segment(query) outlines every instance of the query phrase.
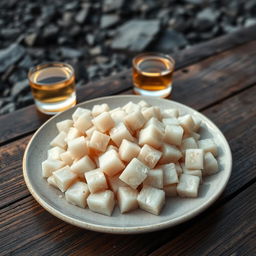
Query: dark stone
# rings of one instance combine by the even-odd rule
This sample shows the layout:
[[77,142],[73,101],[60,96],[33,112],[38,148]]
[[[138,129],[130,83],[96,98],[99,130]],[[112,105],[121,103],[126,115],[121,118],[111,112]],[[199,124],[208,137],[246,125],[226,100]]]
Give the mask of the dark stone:
[[26,106],[32,104],[34,100],[33,101],[33,97],[31,93],[30,93],[27,95],[18,97],[17,101],[20,108],[21,107]]
[[197,14],[197,19],[204,20],[206,20],[212,23],[216,22],[219,16],[219,12],[214,10],[211,8],[206,8],[204,9]]
[[248,27],[256,24],[256,19],[252,18],[249,18],[248,20],[247,18],[244,24],[245,27]]
[[68,3],[64,5],[64,9],[67,10],[71,10],[75,9],[79,6],[79,2],[77,1],[71,1],[73,2],[68,2]]
[[21,33],[20,29],[16,28],[4,28],[2,29],[1,30],[1,36],[6,39],[12,39],[16,37]]
[[95,41],[95,36],[92,34],[87,34],[86,36],[86,40],[89,46],[90,44],[90,46],[94,45]]
[[145,49],[153,39],[155,35],[159,32],[160,28],[160,24],[159,20],[132,20],[127,22],[120,27],[118,28],[117,33],[111,45],[112,49],[124,50],[137,51],[141,51]]
[[244,7],[246,11],[250,12],[251,14],[255,15],[256,11],[256,4],[255,0],[247,0],[245,3],[245,7]]
[[74,59],[79,58],[83,56],[83,51],[71,48],[66,47],[62,47],[60,50],[61,56],[64,58],[70,59]]
[[96,47],[90,49],[89,52],[91,55],[95,56],[101,54],[102,50],[100,46],[96,46]]
[[104,0],[103,3],[103,11],[105,12],[109,12],[121,9],[124,3],[124,0]]
[[81,30],[80,26],[76,25],[72,27],[69,32],[69,36],[72,37],[79,36],[81,33],[80,34]]
[[67,27],[71,25],[72,23],[72,21],[74,14],[73,12],[67,11],[68,12],[64,12],[62,18],[63,19],[59,22],[61,26]]
[[162,52],[171,52],[178,49],[185,47],[188,43],[188,42],[184,36],[184,35],[172,29],[168,29],[161,34],[159,39],[156,43],[154,50]]
[[105,29],[115,25],[120,21],[120,17],[118,15],[114,14],[106,14],[101,16],[100,27],[101,29]]
[[87,8],[85,7],[80,10],[77,14],[75,18],[75,21],[80,24],[83,24],[85,21],[88,15],[89,11],[89,5]]
[[53,41],[53,40],[55,41],[57,37],[57,33],[59,32],[59,28],[55,25],[52,24],[44,28],[43,33],[42,35],[45,41],[49,41],[47,40]]
[[14,84],[25,79],[26,79],[27,75],[28,72],[26,71],[22,68],[15,69],[15,72],[14,72],[9,76],[8,81],[11,83],[9,84]]
[[203,3],[203,1],[201,0],[185,0],[183,1],[189,4],[198,5],[202,5]]
[[18,96],[20,96],[18,95],[29,89],[29,84],[27,79],[26,79],[24,80],[23,80],[19,82],[15,83],[11,90],[11,94],[14,98]]
[[87,70],[87,71],[89,78],[90,79],[98,75],[99,69],[100,68],[96,65],[92,65],[88,67]]
[[4,71],[9,67],[14,64],[25,55],[25,49],[21,45],[14,43],[16,44],[11,44],[10,46],[4,49],[0,50],[0,64],[1,62],[0,69],[0,73]]
[[29,55],[25,55],[25,57],[18,63],[18,67],[28,69],[32,67],[33,65],[33,63],[31,57]]
[[5,106],[0,109],[0,114],[5,114],[15,111],[16,107],[14,103],[12,102],[9,103],[5,105]]
[[38,34],[36,33],[32,33],[30,34],[26,36],[25,35],[24,41],[27,46],[34,46],[36,41],[38,37]]

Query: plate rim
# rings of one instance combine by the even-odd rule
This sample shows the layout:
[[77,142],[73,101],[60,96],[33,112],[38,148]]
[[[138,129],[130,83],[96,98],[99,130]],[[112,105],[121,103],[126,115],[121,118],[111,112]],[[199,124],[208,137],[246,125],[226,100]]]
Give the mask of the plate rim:
[[37,135],[51,120],[60,115],[71,109],[77,108],[86,103],[92,103],[96,101],[114,98],[127,98],[134,97],[139,98],[142,100],[152,99],[156,99],[156,97],[131,95],[116,95],[110,96],[100,97],[84,101],[67,110],[57,114],[51,117],[38,128],[29,141],[26,147],[23,157],[22,165],[23,171],[23,176],[27,187],[29,191],[34,198],[43,208],[56,217],[70,224],[75,226],[93,231],[115,234],[134,234],[150,232],[172,227],[187,221],[200,214],[216,201],[223,192],[226,187],[231,175],[233,162],[232,159],[232,155],[230,147],[225,137],[221,131],[208,117],[196,110],[191,107],[181,103],[172,100],[157,98],[168,102],[172,102],[182,108],[187,108],[198,113],[204,117],[219,133],[223,140],[227,150],[226,157],[228,157],[227,172],[227,177],[221,189],[208,200],[201,205],[198,209],[191,212],[186,213],[186,214],[161,223],[147,225],[136,227],[120,227],[104,226],[79,220],[59,211],[52,206],[47,203],[44,199],[40,197],[34,189],[32,185],[28,176],[28,171],[26,167],[26,161],[29,148],[34,139]]

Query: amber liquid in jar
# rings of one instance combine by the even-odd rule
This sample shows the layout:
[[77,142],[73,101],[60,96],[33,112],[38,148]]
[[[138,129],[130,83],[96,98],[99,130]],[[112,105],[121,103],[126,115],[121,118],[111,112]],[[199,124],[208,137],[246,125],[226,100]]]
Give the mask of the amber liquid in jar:
[[75,77],[72,69],[65,65],[56,64],[49,66],[45,65],[45,67],[32,71],[29,75],[30,84],[35,101],[39,109],[40,110],[45,113],[52,114],[62,111],[76,104],[75,87]]
[[139,94],[151,96],[158,96],[165,97],[169,95],[171,91],[172,82],[172,78],[174,70],[174,62],[170,59],[164,56],[150,55],[142,55],[135,58],[133,64],[133,82],[135,86],[134,91]]

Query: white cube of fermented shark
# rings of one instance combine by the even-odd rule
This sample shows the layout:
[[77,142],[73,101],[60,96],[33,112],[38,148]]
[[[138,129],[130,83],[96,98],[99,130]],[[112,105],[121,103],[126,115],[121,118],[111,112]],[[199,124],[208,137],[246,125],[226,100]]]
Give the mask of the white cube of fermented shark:
[[65,197],[68,202],[79,207],[84,208],[87,206],[87,197],[88,197],[90,193],[88,187],[86,183],[79,181],[70,186],[65,193]]
[[49,184],[57,188],[58,188],[57,184],[56,183],[53,175],[52,175],[48,177],[47,180],[48,184]]
[[165,129],[164,140],[167,143],[175,145],[180,146],[182,141],[182,138],[184,131],[182,127],[177,125],[166,125]]
[[142,99],[139,103],[138,101],[138,104],[141,108],[146,107],[150,107],[151,105],[147,102],[143,100]]
[[165,125],[161,122],[155,117],[152,117],[152,118],[148,120],[144,126],[144,128],[148,127],[149,125],[153,125],[163,132],[164,132],[165,128]]
[[134,139],[133,137],[124,123],[120,123],[111,129],[109,133],[112,140],[115,144],[119,147],[123,139],[129,140],[130,141],[134,141]]
[[107,178],[109,186],[114,193],[116,194],[118,190],[119,187],[127,187],[128,185],[119,179],[120,174],[117,174],[117,175],[110,177],[107,176],[106,178]]
[[131,102],[129,102],[121,108],[127,113],[127,114],[132,113],[136,111],[140,111],[141,109],[141,107],[137,104],[134,103],[130,101]]
[[139,136],[139,145],[142,146],[146,144],[147,144],[155,148],[159,148],[162,144],[164,133],[158,128],[155,125],[151,124],[150,125],[140,131]]
[[126,125],[133,131],[135,131],[141,128],[142,128],[146,121],[144,117],[141,113],[141,111],[136,111],[131,113],[130,113],[125,116],[124,120]]
[[155,167],[162,155],[162,152],[161,152],[146,144],[140,149],[140,151],[138,157],[137,156],[138,160],[139,160],[150,168],[153,169]]
[[202,170],[194,170],[188,169],[186,168],[184,163],[181,164],[183,172],[183,173],[192,175],[197,176],[200,178],[200,181],[201,185],[203,183],[202,176]]
[[197,142],[200,138],[200,134],[196,133],[197,132],[192,132],[191,135]]
[[119,177],[120,179],[134,189],[135,189],[146,179],[149,169],[149,168],[136,158],[133,158],[131,162],[128,164]]
[[108,144],[110,140],[110,137],[107,135],[97,131],[98,130],[95,130],[92,135],[89,142],[89,147],[101,152],[105,152]]
[[211,152],[207,152],[204,156],[204,164],[203,175],[210,175],[215,173],[218,172],[218,163],[217,161]]
[[109,216],[111,216],[113,210],[115,205],[115,201],[113,192],[109,190],[105,190],[107,191],[97,192],[99,193],[90,194],[87,199],[87,202],[89,209],[95,212]]
[[77,119],[83,114],[86,113],[91,114],[91,111],[89,109],[85,109],[85,108],[78,107],[72,115],[72,118],[74,122],[78,120]]
[[69,129],[67,133],[67,137],[66,135],[65,141],[67,142],[81,136],[82,134],[77,128],[73,127],[69,128]]
[[192,118],[194,122],[194,127],[193,128],[194,132],[197,132],[200,128],[202,122],[199,118],[192,116]]
[[95,117],[99,115],[104,112],[108,112],[110,109],[108,105],[109,104],[103,103],[105,104],[95,105],[93,107],[92,112],[92,116]]
[[146,185],[154,187],[161,189],[163,188],[163,170],[159,168],[157,169],[149,170],[148,174],[146,179],[144,180],[143,185]]
[[177,195],[177,184],[170,184],[165,186],[164,187],[165,195],[168,197],[176,197]]
[[194,122],[191,115],[187,114],[183,116],[180,116],[178,119],[180,124],[183,128],[186,133],[191,133],[193,131],[194,127]]
[[161,158],[159,161],[160,164],[176,163],[182,156],[182,154],[180,150],[175,146],[174,146],[167,144],[164,143],[161,148],[162,153],[162,157]]
[[182,140],[181,146],[181,150],[184,151],[188,149],[197,149],[198,147],[197,143],[194,137],[188,137],[190,138],[186,138]]
[[66,164],[64,165],[69,165],[69,166],[73,163],[73,159],[72,154],[68,151],[66,151],[60,154],[60,159]]
[[57,187],[63,192],[65,192],[68,188],[69,187],[74,183],[77,178],[77,175],[70,170],[72,169],[68,166],[66,166],[62,168],[53,172],[53,174]]
[[117,124],[124,121],[124,119],[127,114],[123,109],[119,108],[119,109],[110,112],[112,118],[115,123],[116,124]]
[[99,165],[103,172],[109,176],[113,176],[122,171],[125,167],[125,166],[121,160],[120,159],[118,154],[114,149],[107,151],[99,157]]
[[161,110],[162,118],[168,118],[172,117],[170,118],[175,118],[179,117],[179,110],[174,108],[169,108],[171,109],[166,109],[162,111]]
[[49,150],[48,151],[48,158],[58,160],[60,160],[60,154],[66,151],[62,148],[55,146],[57,147],[54,147]]
[[106,151],[113,150],[115,150],[117,153],[119,150],[116,146],[112,145],[108,145]]
[[157,118],[158,120],[159,118],[159,116],[158,109],[156,109],[153,107],[145,107],[147,108],[143,108],[141,111],[142,114],[146,120],[148,120],[152,118],[153,117]]
[[185,152],[185,167],[188,169],[203,169],[203,167],[204,153],[202,149],[187,149]]
[[174,164],[176,165],[175,166],[178,176],[183,172],[179,162]]
[[210,152],[215,156],[219,155],[218,154],[217,150],[217,146],[213,139],[202,139],[204,140],[199,140],[198,143],[199,148],[204,150],[205,153]]
[[69,119],[65,120],[64,120],[57,123],[56,126],[59,132],[63,131],[63,132],[67,133],[69,129],[69,128],[73,126],[73,121]]
[[162,123],[165,125],[179,125],[179,120],[178,119],[173,117],[168,117],[170,118],[164,118],[162,119]]
[[81,133],[85,133],[85,131],[93,125],[92,122],[92,118],[90,113],[86,112],[84,112],[84,113],[80,115],[76,121],[74,123],[74,127],[78,129]]
[[80,159],[74,162],[73,163],[71,166],[71,170],[79,176],[79,177],[83,177],[85,172],[87,172],[92,170],[96,168],[96,164],[93,162],[89,156],[85,156]]
[[65,140],[66,136],[66,133],[65,132],[61,132],[50,142],[50,146],[54,147],[57,146],[61,148],[66,149],[66,146],[67,144]]
[[179,182],[177,186],[177,193],[182,197],[197,197],[199,188],[200,178],[197,176],[195,176],[187,174],[181,174]]
[[138,191],[133,189],[129,187],[119,187],[117,193],[117,197],[118,205],[120,209],[121,213],[129,212],[138,208],[137,195],[138,197]]
[[94,125],[97,129],[98,130],[104,133],[108,131],[112,128],[113,128],[115,124],[109,112],[103,112],[92,120],[92,121]]
[[86,182],[87,182],[89,190],[91,193],[95,193],[100,191],[107,190],[108,188],[107,181],[103,172],[101,169],[96,169],[85,173]]
[[153,187],[148,186],[144,186],[140,192],[137,198],[138,202],[140,208],[150,213],[155,215],[159,215],[163,206],[165,202],[165,195],[164,191]]
[[90,139],[93,133],[93,132],[97,130],[95,126],[93,126],[91,127],[85,131],[86,137],[86,138]]
[[122,161],[128,162],[132,160],[133,158],[137,157],[140,151],[140,147],[135,143],[132,142],[125,139],[123,139],[121,144],[119,148],[119,154]]
[[53,172],[54,171],[58,169],[59,169],[64,166],[64,162],[59,160],[53,159],[48,159],[42,162],[42,176],[46,178],[47,177],[51,176]]
[[81,137],[76,138],[68,142],[68,150],[71,154],[74,159],[79,159],[84,156],[88,154],[88,149],[87,142],[85,138],[86,137],[81,136]]
[[163,171],[163,185],[165,186],[170,184],[174,184],[179,182],[179,179],[177,174],[176,167],[174,163],[169,163],[171,164],[162,165],[160,166]]

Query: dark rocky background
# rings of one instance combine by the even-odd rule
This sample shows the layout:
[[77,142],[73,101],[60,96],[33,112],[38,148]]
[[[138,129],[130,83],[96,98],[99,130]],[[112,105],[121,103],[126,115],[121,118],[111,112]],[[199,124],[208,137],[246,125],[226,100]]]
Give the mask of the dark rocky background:
[[209,1],[197,0],[106,0],[99,1],[65,0],[36,0],[32,1],[26,0],[0,0],[0,114],[5,114],[34,102],[26,79],[29,68],[37,64],[50,61],[66,61],[75,67],[77,80],[77,86],[82,86],[89,81],[113,74],[131,66],[131,59],[134,54],[144,51],[174,52],[180,49],[193,45],[256,23],[256,0],[240,0]]

